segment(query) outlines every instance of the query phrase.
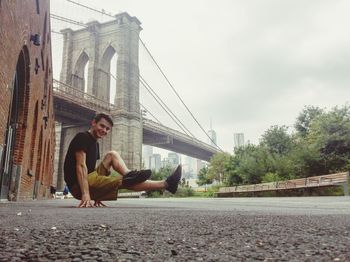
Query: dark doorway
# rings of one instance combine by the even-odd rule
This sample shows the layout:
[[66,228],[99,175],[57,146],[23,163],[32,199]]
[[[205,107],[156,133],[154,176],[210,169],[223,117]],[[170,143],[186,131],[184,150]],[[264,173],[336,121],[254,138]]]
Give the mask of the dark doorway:
[[24,103],[24,98],[25,88],[27,83],[28,77],[29,60],[28,51],[25,46],[21,51],[17,63],[16,70],[14,74],[12,86],[12,93],[11,100],[9,106],[9,111],[6,128],[5,140],[5,144],[1,154],[0,171],[0,199],[9,199],[9,192],[11,184],[12,174],[12,170],[14,162],[14,152],[16,141],[16,133],[18,126],[20,110],[23,110],[23,104],[21,107],[20,103]]

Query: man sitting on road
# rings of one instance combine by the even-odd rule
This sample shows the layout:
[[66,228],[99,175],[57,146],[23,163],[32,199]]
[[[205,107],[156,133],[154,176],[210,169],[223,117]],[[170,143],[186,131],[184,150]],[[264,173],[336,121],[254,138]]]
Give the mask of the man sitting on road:
[[[106,206],[100,201],[107,200],[116,200],[118,188],[123,188],[135,191],[139,191],[160,190],[165,189],[173,194],[176,193],[181,176],[181,165],[179,165],[171,175],[166,180],[158,181],[147,180],[151,177],[151,170],[130,171],[121,157],[116,151],[111,151],[106,154],[100,164],[96,168],[96,162],[100,157],[98,140],[106,136],[113,126],[113,122],[110,116],[106,114],[100,113],[94,118],[88,131],[79,133],[74,137],[70,144],[65,158],[64,167],[64,178],[71,194],[77,199],[81,200],[78,207],[94,207]],[[122,176],[118,177],[109,176],[111,167]],[[90,201],[95,200],[94,205]]]

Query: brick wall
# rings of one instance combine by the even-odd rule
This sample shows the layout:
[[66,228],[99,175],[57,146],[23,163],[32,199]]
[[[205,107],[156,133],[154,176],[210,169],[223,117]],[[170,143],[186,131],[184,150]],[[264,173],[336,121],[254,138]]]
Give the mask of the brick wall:
[[[14,101],[18,110],[17,117],[14,149],[11,163],[12,169],[9,196],[9,200],[24,200],[36,198],[46,198],[49,194],[49,188],[52,183],[55,138],[54,133],[54,121],[52,89],[51,41],[50,36],[49,0],[0,0],[0,111],[0,151],[5,148],[9,115],[15,115],[10,113],[11,101],[15,89],[19,91]],[[31,35],[41,35],[40,45],[35,45],[31,39]],[[18,87],[14,89],[14,76],[17,70]],[[0,168],[0,177],[2,172]]]

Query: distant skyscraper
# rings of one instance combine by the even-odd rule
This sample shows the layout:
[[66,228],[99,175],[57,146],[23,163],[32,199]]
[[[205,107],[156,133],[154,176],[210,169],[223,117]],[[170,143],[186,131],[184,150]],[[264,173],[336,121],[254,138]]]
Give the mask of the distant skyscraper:
[[183,177],[187,178],[187,179],[192,177],[193,175],[194,177],[194,159],[192,157],[186,156],[184,160],[183,167],[183,173],[184,171]]
[[153,147],[148,145],[144,145],[143,148],[143,153],[142,155],[144,166],[146,169],[150,169],[151,164],[150,161],[151,157],[153,154]]
[[208,131],[208,135],[210,138],[209,140],[208,138],[208,143],[213,146],[216,146],[217,144],[217,137],[216,133],[212,128],[212,121],[210,121],[210,130]]
[[168,161],[172,167],[174,167],[180,164],[180,159],[179,154],[173,152],[169,152],[168,155]]
[[234,148],[236,148],[244,146],[244,134],[242,133],[234,133]]
[[210,130],[209,129],[208,134],[210,138],[208,142],[210,145],[215,146],[217,143],[217,139],[216,132],[214,130]]
[[149,168],[156,171],[157,173],[161,167],[161,155],[159,154],[153,154],[150,158],[150,166]]

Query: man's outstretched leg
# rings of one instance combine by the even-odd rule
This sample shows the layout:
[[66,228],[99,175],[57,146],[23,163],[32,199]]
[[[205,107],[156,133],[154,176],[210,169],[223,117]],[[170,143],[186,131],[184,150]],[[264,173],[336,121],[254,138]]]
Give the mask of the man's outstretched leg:
[[182,168],[179,164],[176,169],[173,172],[166,180],[158,181],[148,180],[144,182],[136,184],[131,186],[126,186],[122,181],[122,185],[121,188],[124,188],[135,191],[145,191],[156,190],[160,190],[164,189],[174,194],[176,193],[181,177],[182,172]]

